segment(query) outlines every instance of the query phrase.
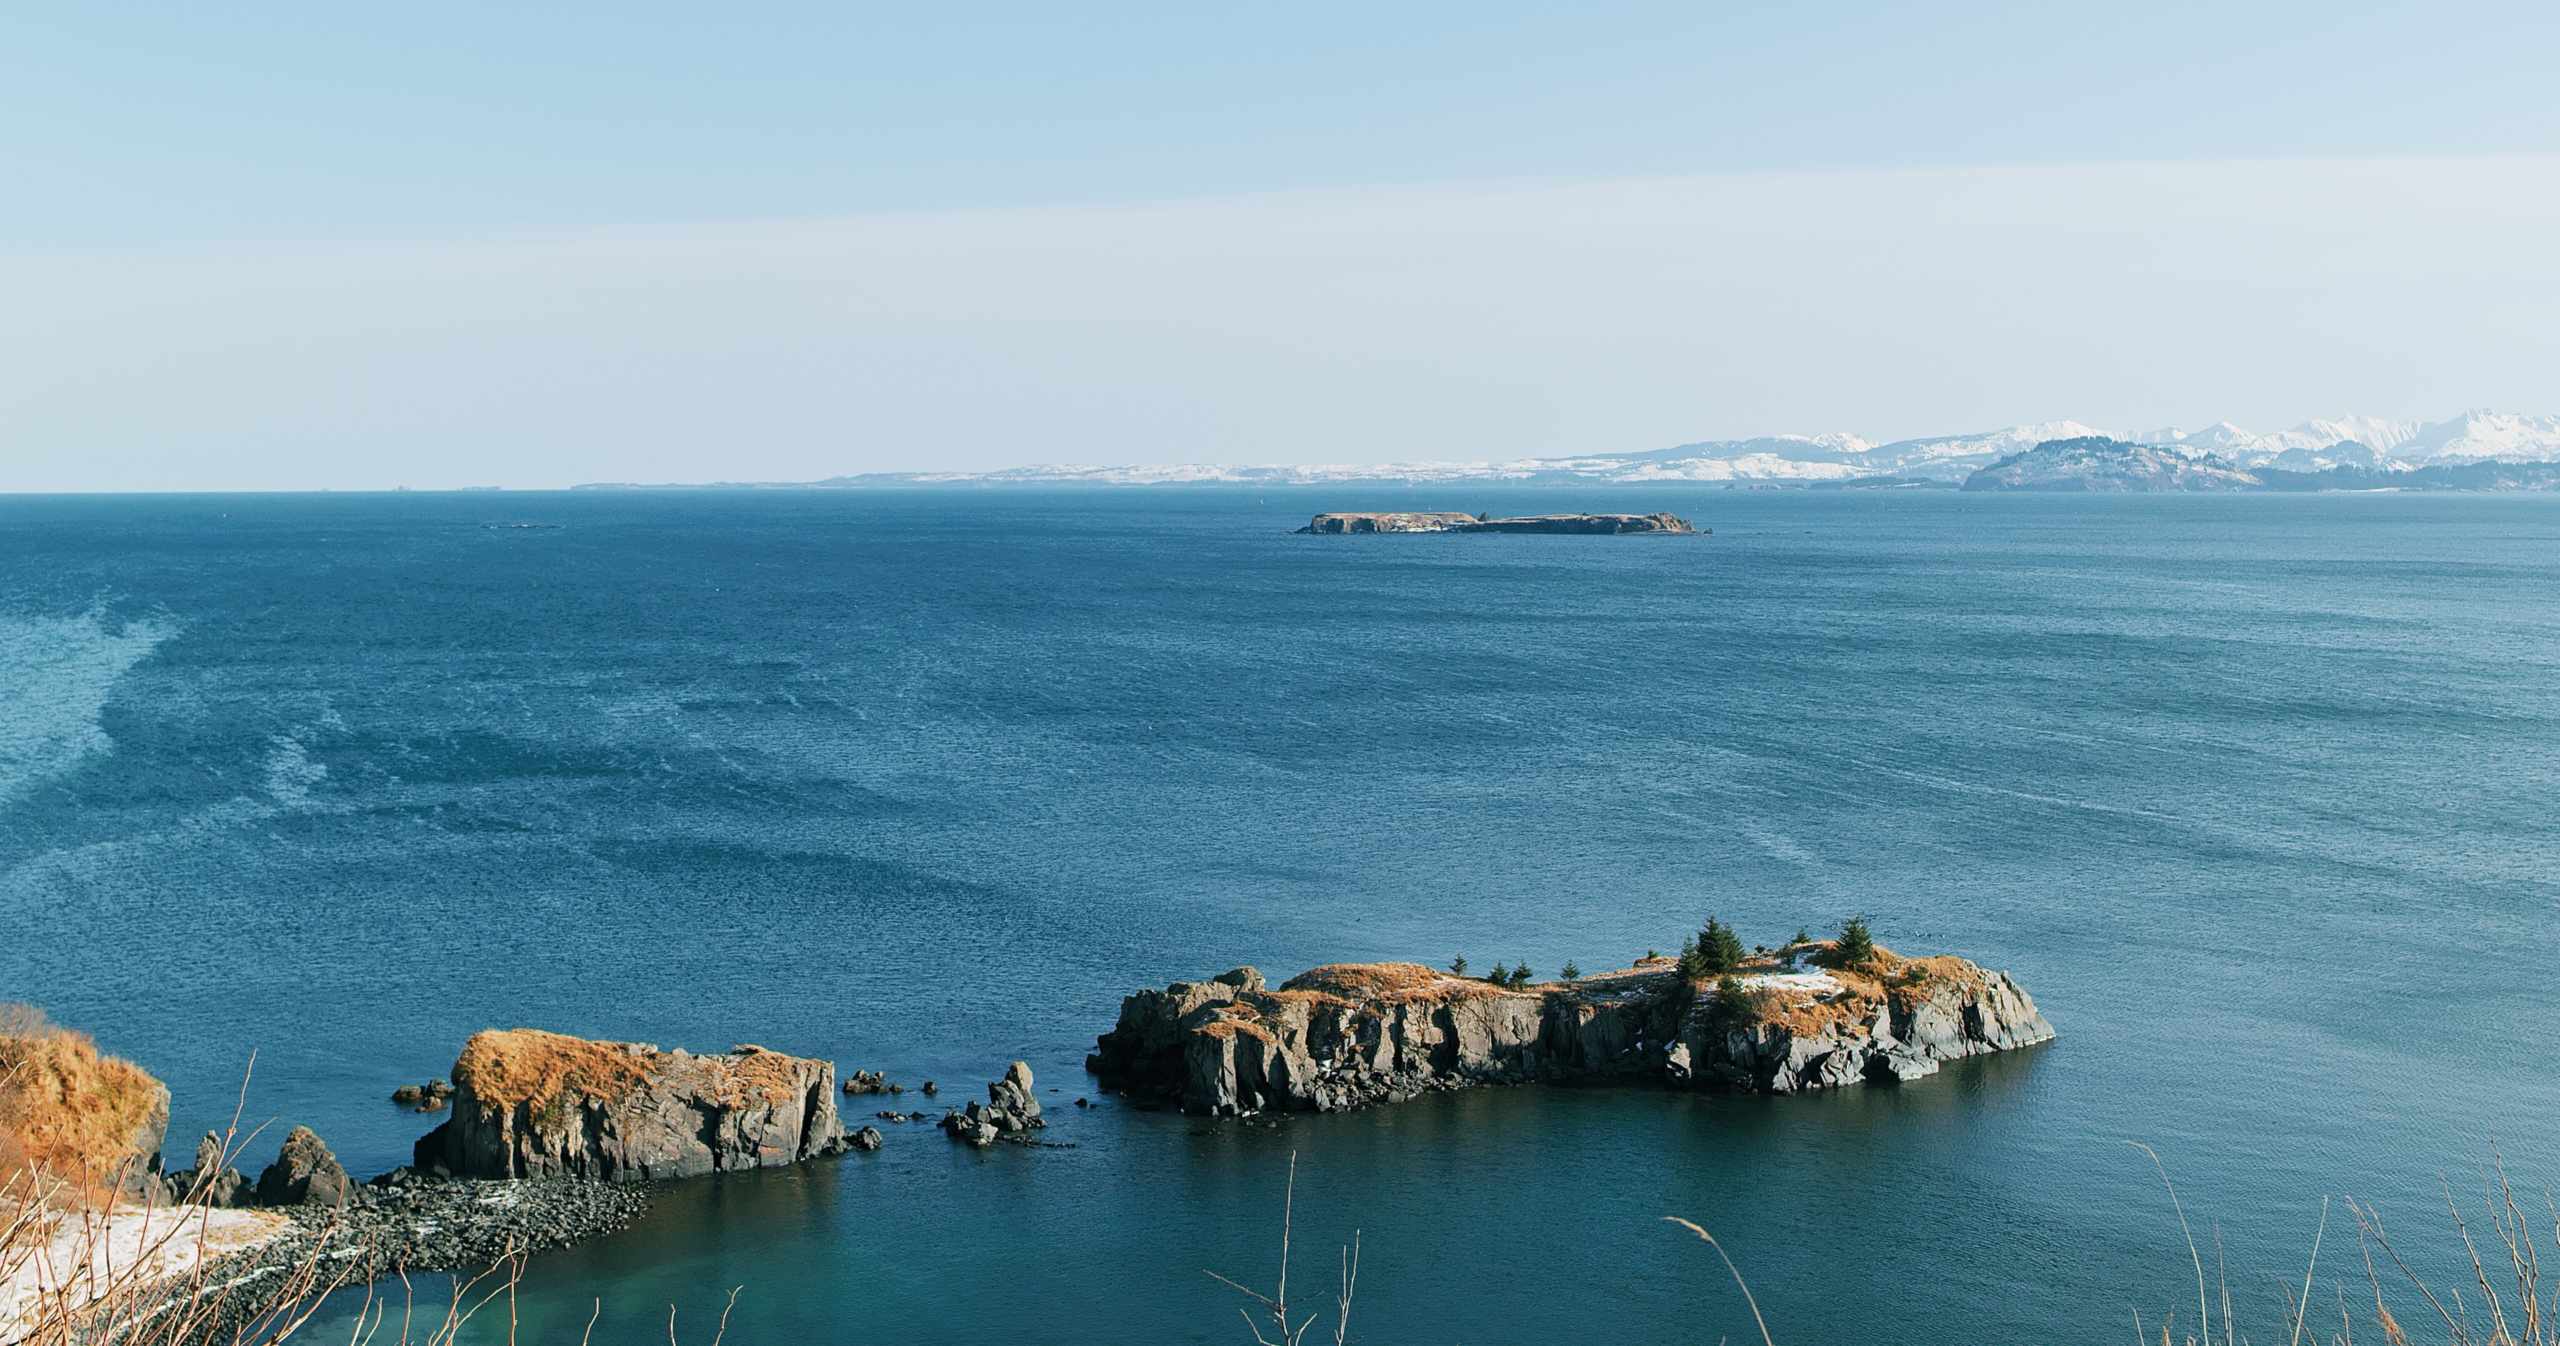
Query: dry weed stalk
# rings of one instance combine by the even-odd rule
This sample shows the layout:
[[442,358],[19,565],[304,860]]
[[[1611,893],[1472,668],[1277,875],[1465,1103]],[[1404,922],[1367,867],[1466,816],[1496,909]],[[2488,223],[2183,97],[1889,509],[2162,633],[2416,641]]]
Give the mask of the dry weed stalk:
[[[1204,1269],[1204,1274],[1262,1303],[1274,1333],[1266,1337],[1263,1323],[1249,1310],[1239,1309],[1259,1346],[1298,1346],[1307,1330],[1320,1315],[1312,1310],[1292,1326],[1294,1311],[1288,1298],[1288,1278],[1293,1218],[1296,1153],[1292,1151],[1284,1197],[1284,1213],[1278,1277],[1274,1295],[1266,1295],[1218,1273]],[[1336,1297],[1335,1346],[1349,1346],[1348,1323],[1357,1281],[1359,1261],[1359,1231],[1355,1231],[1354,1244],[1344,1245],[1340,1287]]]
[[1680,1217],[1668,1216],[1662,1218],[1667,1222],[1678,1224],[1694,1233],[1716,1250],[1744,1295],[1766,1346],[1774,1346],[1764,1319],[1749,1288],[1732,1261],[1719,1242],[1701,1226]]
[[[2471,1272],[2483,1321],[2474,1321],[2471,1302],[2458,1284],[2440,1293],[2393,1246],[2377,1209],[2352,1197],[2340,1199],[2356,1221],[2361,1260],[2373,1298],[2372,1325],[2387,1346],[2414,1346],[2414,1338],[2390,1308],[2376,1249],[2438,1317],[2447,1346],[2560,1346],[2560,1287],[2546,1293],[2540,1282],[2538,1242],[2493,1142],[2491,1164],[2482,1170],[2482,1195],[2489,1226],[2507,1260],[2502,1268],[2483,1250],[2448,1183],[2440,1177],[2448,1214]],[[2278,1284],[2289,1346],[2353,1346],[2354,1325],[2341,1278],[2334,1284],[2341,1327],[2324,1343],[2310,1323],[2319,1256],[2332,1203],[2325,1197],[2300,1288]],[[2160,1346],[2215,1346],[2200,1256],[2164,1166],[2149,1147],[2127,1141],[2151,1157],[2178,1214],[2199,1279],[2199,1321],[2206,1325],[2202,1336],[2173,1337],[2174,1316],[2159,1329]],[[2223,1278],[2221,1346],[2245,1346],[2234,1325],[2227,1277]],[[2547,1187],[2542,1195],[2556,1245],[2560,1245],[2560,1205]],[[2135,1310],[2137,1343],[2150,1340]]]

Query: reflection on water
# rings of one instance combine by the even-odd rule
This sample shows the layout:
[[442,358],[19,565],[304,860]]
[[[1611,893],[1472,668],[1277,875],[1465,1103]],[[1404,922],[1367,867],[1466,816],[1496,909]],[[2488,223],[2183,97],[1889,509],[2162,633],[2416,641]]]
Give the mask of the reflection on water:
[[[534,1261],[517,1303],[527,1328],[580,1330],[601,1299],[597,1341],[664,1341],[668,1308],[707,1334],[731,1287],[740,1287],[732,1330],[742,1340],[967,1338],[996,1321],[1032,1341],[1225,1340],[1238,1297],[1202,1272],[1267,1282],[1276,1269],[1280,1201],[1290,1156],[1297,1156],[1297,1286],[1330,1286],[1339,1247],[1358,1230],[1364,1254],[1358,1317],[1375,1339],[1529,1340],[1579,1336],[1593,1322],[1684,1322],[1715,1336],[1750,1330],[1746,1309],[1696,1243],[1671,1237],[1664,1214],[1752,1234],[1733,1249],[1767,1309],[1802,1339],[1855,1335],[1874,1308],[1827,1285],[1790,1284],[1783,1267],[1818,1264],[1877,1269],[1936,1261],[1929,1249],[1960,1213],[1966,1239],[2025,1235],[2034,1216],[2000,1199],[2011,1095],[2032,1086],[2040,1049],[1955,1063],[1921,1087],[1856,1089],[1784,1099],[1676,1093],[1649,1086],[1513,1087],[1465,1091],[1347,1115],[1221,1122],[1109,1108],[1066,1116],[1049,1134],[1077,1148],[965,1150],[925,1126],[893,1128],[888,1149],[795,1169],[691,1181],[661,1188],[652,1215],[629,1231]],[[1951,1311],[1991,1321],[2022,1283],[2006,1275],[1948,1287]],[[479,1340],[502,1340],[504,1321],[491,1320]]]

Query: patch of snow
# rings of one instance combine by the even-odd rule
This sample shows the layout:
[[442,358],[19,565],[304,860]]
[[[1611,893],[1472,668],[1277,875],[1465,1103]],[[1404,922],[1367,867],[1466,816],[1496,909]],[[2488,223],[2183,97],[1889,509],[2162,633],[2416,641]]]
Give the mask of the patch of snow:
[[1843,989],[1843,984],[1826,972],[1791,972],[1747,975],[1738,979],[1746,989],[1766,988],[1783,993],[1802,994],[1820,997],[1837,993]]
[[105,1212],[73,1211],[62,1216],[40,1254],[33,1250],[0,1275],[0,1344],[23,1338],[40,1306],[69,1303],[84,1306],[113,1291],[189,1273],[206,1260],[257,1247],[285,1233],[291,1221],[272,1211],[118,1204]]
[[2454,464],[2488,460],[2547,460],[2560,458],[2560,417],[2538,417],[2474,410],[2450,421],[2427,425],[2398,447],[2399,455],[2413,462]]

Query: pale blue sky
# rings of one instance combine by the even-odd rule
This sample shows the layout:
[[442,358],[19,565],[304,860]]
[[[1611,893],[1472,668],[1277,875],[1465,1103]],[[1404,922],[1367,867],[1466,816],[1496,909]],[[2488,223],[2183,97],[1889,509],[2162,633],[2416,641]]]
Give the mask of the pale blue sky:
[[[2548,318],[2559,287],[2536,236],[2560,187],[2560,7],[2547,5],[833,6],[147,6],[102,4],[0,13],[0,489],[421,484],[762,475],[1049,461],[1330,461],[1582,451],[1784,431],[1952,432],[2053,415],[2143,423],[2342,414],[2444,417],[2472,404],[2560,412]],[[2106,315],[2049,359],[2020,331]],[[1948,236],[1932,220],[1996,221]]]

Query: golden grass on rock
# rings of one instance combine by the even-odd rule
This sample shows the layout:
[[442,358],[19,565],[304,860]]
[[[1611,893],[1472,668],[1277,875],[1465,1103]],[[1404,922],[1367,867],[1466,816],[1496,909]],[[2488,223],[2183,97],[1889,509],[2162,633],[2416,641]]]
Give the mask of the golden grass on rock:
[[162,1085],[133,1062],[101,1055],[87,1035],[53,1025],[31,1006],[0,1006],[0,1173],[35,1171],[86,1190],[110,1180],[122,1166],[136,1159],[135,1141],[168,1097]]
[[[760,1046],[744,1045],[735,1048],[721,1079],[718,1099],[724,1106],[735,1108],[746,1106],[750,1101],[768,1103],[799,1095],[799,1081],[793,1058]],[[718,1063],[721,1058],[707,1058]]]
[[[672,1055],[645,1044],[595,1041],[535,1029],[487,1030],[470,1037],[457,1061],[454,1079],[483,1107],[507,1112],[523,1106],[540,1115],[567,1101],[611,1103],[663,1075]],[[800,1091],[794,1058],[748,1043],[727,1056],[713,1055],[690,1058],[717,1071],[713,1098],[730,1109],[796,1097]]]
[[607,1102],[620,1098],[655,1075],[655,1052],[638,1044],[599,1042],[532,1029],[482,1031],[469,1038],[455,1066],[456,1084],[469,1089],[481,1104],[507,1110],[528,1104],[538,1113],[567,1097]]
[[1338,1001],[1392,1004],[1421,1000],[1442,1002],[1498,993],[1490,984],[1459,978],[1419,964],[1398,962],[1363,964],[1335,964],[1316,967],[1285,982],[1278,993],[1285,997],[1297,993],[1331,998]]

